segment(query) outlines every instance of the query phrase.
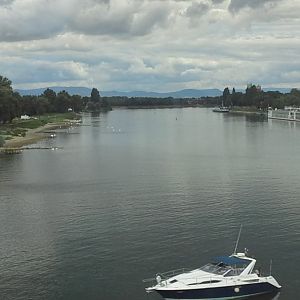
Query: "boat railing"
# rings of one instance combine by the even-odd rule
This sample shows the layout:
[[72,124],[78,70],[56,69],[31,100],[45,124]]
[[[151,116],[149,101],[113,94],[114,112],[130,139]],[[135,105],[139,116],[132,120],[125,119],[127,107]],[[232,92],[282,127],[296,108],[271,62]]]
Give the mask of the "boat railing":
[[[188,286],[203,284],[213,284],[222,283],[220,282],[227,284],[232,283],[237,284],[235,283],[240,282],[244,281],[244,279],[238,276],[237,277],[235,276],[229,278],[216,276],[202,276],[200,277],[196,276],[192,276],[190,277],[186,277],[182,280],[178,280],[179,282]],[[166,281],[162,281],[162,285],[167,286],[168,286],[168,282]],[[250,280],[259,280],[258,278],[254,278]],[[245,278],[249,280],[247,277]]]
[[169,279],[170,278],[180,274],[185,273],[192,271],[192,269],[184,268],[179,268],[181,269],[176,269],[161,273],[157,273],[155,278],[153,278],[143,279],[143,282],[152,282],[157,280],[157,276],[160,276],[161,280],[164,281]]
[[[188,286],[192,285],[205,284],[214,284],[220,282],[226,283],[226,284],[234,282],[238,282],[243,281],[243,277],[237,276],[225,277],[219,276],[216,274],[214,274],[206,276],[199,276],[191,274],[191,276],[182,278],[177,281]],[[174,276],[191,271],[192,270],[184,269],[176,269],[178,270],[174,270],[163,273],[156,274],[155,278],[144,279],[143,282],[154,282],[155,284],[160,283],[161,286],[168,286],[168,279],[169,279]],[[159,276],[161,280],[160,282],[157,282],[157,276]],[[258,277],[257,278],[253,278],[253,280],[259,280]],[[247,275],[246,277],[244,278],[249,279]]]
[[179,268],[181,269],[177,269],[169,271],[163,273],[159,273],[160,276],[164,279],[169,279],[169,278],[183,273],[187,273],[191,271],[192,271],[192,269],[184,268]]

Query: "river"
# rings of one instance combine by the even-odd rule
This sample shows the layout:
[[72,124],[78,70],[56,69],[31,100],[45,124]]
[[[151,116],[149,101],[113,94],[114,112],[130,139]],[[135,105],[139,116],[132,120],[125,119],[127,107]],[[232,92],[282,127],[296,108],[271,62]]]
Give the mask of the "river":
[[206,263],[213,256],[232,254],[240,223],[243,227],[239,248],[241,252],[246,247],[259,261],[265,272],[269,273],[269,263],[272,258],[272,273],[283,287],[279,299],[284,300],[296,300],[300,292],[300,277],[297,269],[300,258],[300,124],[283,121],[267,120],[252,116],[213,113],[211,109],[197,108],[153,109],[135,110],[117,109],[111,112],[94,116],[83,115],[83,126],[56,133],[56,138],[40,142],[39,146],[62,147],[56,150],[25,150],[22,154],[0,157],[0,287],[1,299],[50,299],[157,300],[158,296],[146,295],[142,279],[152,277],[155,273],[183,267],[196,268]]

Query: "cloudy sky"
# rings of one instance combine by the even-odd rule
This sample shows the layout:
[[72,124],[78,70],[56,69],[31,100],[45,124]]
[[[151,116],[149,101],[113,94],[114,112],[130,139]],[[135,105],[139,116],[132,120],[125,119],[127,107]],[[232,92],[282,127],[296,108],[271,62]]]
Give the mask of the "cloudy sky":
[[122,90],[171,91],[187,88],[207,88],[242,87],[251,82],[267,87],[300,87],[300,0],[295,0],[0,0],[0,74],[12,80],[15,88],[30,88],[52,86],[79,86],[96,87],[100,90]]

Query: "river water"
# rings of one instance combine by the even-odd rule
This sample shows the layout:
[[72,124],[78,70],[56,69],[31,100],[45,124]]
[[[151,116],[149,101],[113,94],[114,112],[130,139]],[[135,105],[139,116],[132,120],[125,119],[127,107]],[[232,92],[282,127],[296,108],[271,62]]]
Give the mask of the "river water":
[[160,298],[155,295],[146,295],[142,279],[152,277],[155,273],[183,267],[196,268],[206,263],[212,256],[232,254],[240,223],[243,227],[239,250],[247,248],[259,261],[265,272],[269,273],[269,263],[272,258],[272,273],[283,287],[279,298],[286,300],[298,299],[300,292],[300,279],[298,267],[300,260],[300,124],[278,121],[267,121],[257,117],[218,114],[202,108],[178,109],[117,110],[96,116],[83,115],[83,126],[58,133],[56,138],[39,142],[40,146],[63,147],[57,150],[28,150],[18,155],[0,157],[0,299],[52,299],[155,300]]

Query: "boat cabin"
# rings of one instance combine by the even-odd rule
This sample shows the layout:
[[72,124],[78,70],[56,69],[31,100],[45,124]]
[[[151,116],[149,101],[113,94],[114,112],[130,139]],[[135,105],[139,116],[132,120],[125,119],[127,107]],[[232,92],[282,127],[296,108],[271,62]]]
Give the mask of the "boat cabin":
[[215,258],[212,262],[207,264],[199,269],[200,270],[211,274],[224,276],[225,277],[237,276],[242,275],[246,275],[251,273],[254,267],[256,261],[254,259],[246,257],[244,253],[238,253],[237,255],[227,256],[220,256]]

